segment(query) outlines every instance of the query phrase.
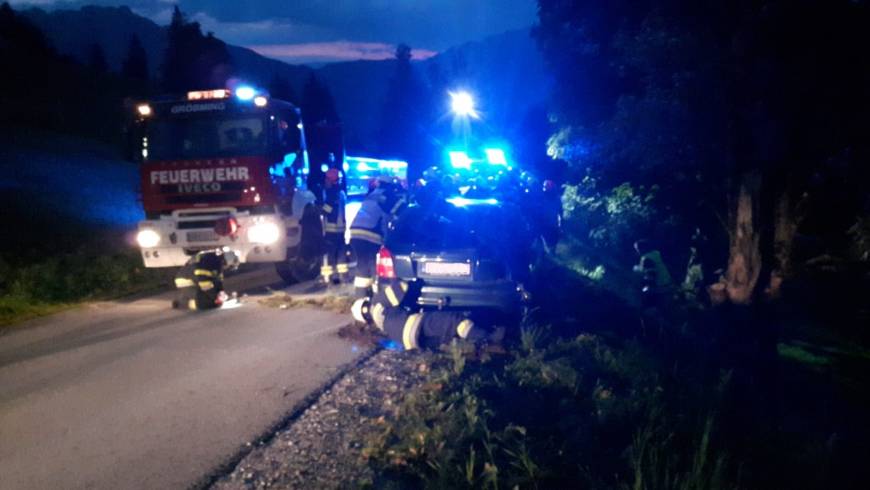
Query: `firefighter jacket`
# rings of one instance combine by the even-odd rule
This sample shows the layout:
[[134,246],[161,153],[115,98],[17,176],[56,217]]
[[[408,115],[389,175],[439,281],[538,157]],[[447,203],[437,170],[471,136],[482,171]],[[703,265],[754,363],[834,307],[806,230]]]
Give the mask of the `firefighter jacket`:
[[223,289],[223,274],[224,262],[223,258],[214,252],[200,252],[181,268],[175,278],[175,284],[178,291],[176,306],[185,309],[198,310],[216,308],[220,306],[220,293]]
[[337,186],[333,186],[325,190],[325,198],[321,209],[325,219],[324,228],[324,233],[337,233],[344,234],[346,226],[345,215],[346,197],[345,193]]
[[382,244],[390,216],[383,208],[384,200],[384,196],[381,191],[375,190],[368,195],[364,200],[351,225],[350,230],[351,239],[367,241],[378,245]]

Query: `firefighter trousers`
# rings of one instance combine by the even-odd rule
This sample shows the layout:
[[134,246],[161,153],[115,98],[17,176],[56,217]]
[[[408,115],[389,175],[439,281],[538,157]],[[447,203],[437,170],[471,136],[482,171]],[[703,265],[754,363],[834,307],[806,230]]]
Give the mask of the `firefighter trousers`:
[[323,261],[321,269],[321,277],[324,282],[328,284],[334,279],[343,280],[347,275],[349,271],[349,267],[347,261],[346,247],[343,233],[331,233],[327,232],[324,237],[324,244],[325,252],[323,256]]
[[361,297],[369,296],[373,284],[376,271],[376,258],[377,254],[380,249],[380,245],[366,240],[358,239],[351,239],[351,246],[357,258],[357,264],[354,281],[356,296]]
[[435,348],[440,345],[448,343],[452,340],[458,338],[476,342],[486,338],[486,333],[480,328],[475,326],[473,321],[460,312],[442,311],[428,311],[412,313],[402,308],[389,308],[386,312],[384,318],[384,331],[390,339],[407,350],[423,348]]

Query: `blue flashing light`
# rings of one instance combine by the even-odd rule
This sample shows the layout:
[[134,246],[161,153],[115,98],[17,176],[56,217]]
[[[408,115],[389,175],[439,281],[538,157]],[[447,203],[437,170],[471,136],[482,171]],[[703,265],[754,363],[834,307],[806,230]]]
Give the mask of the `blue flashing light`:
[[329,169],[329,168],[328,164],[324,163],[325,164],[322,164],[320,168],[321,170],[321,172],[326,173]]
[[378,163],[379,168],[386,169],[394,170],[398,170],[407,169],[408,165],[407,162],[395,160],[383,160]]
[[397,160],[383,160],[374,158],[362,157],[346,156],[345,160],[349,162],[356,162],[359,170],[359,165],[364,164],[369,165],[369,170],[381,169],[398,170],[403,170],[408,168],[408,162]]
[[487,160],[490,164],[507,166],[507,162],[504,150],[497,148],[486,148],[484,151],[486,155]]
[[256,93],[252,87],[248,86],[241,86],[235,89],[235,95],[239,100],[247,101],[251,100],[255,97]]
[[447,154],[449,154],[450,163],[453,168],[458,168],[471,169],[472,160],[469,157],[466,152],[462,151],[451,151]]
[[360,172],[368,172],[376,170],[376,168],[369,166],[367,163],[363,162],[359,162],[356,167],[356,170]]
[[499,201],[495,198],[481,199],[471,199],[463,197],[458,196],[446,199],[447,202],[457,207],[463,207],[483,205],[498,205]]
[[348,162],[344,162],[343,165],[343,169],[346,173],[347,172],[350,170],[350,166]]

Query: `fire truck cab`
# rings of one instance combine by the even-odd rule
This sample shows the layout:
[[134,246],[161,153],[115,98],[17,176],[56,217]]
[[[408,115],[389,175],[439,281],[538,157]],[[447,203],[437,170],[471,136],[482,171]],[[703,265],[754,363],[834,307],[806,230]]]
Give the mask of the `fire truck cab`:
[[233,88],[188,92],[185,97],[168,97],[136,104],[135,136],[141,168],[141,191],[146,220],[139,223],[137,239],[146,268],[183,266],[197,251],[220,248],[234,251],[242,262],[272,262],[284,280],[302,279],[316,273],[322,237],[321,221],[315,207],[315,195],[306,188],[309,165],[304,130],[299,109],[290,103],[272,98],[247,85]]

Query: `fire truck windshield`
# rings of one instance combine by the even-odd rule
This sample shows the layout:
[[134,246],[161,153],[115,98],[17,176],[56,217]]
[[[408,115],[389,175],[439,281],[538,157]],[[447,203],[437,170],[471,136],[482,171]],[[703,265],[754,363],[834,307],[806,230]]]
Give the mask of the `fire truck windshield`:
[[149,122],[147,131],[149,160],[162,160],[225,157],[263,154],[267,149],[267,123],[262,117],[238,116],[236,117],[202,117],[154,120]]

